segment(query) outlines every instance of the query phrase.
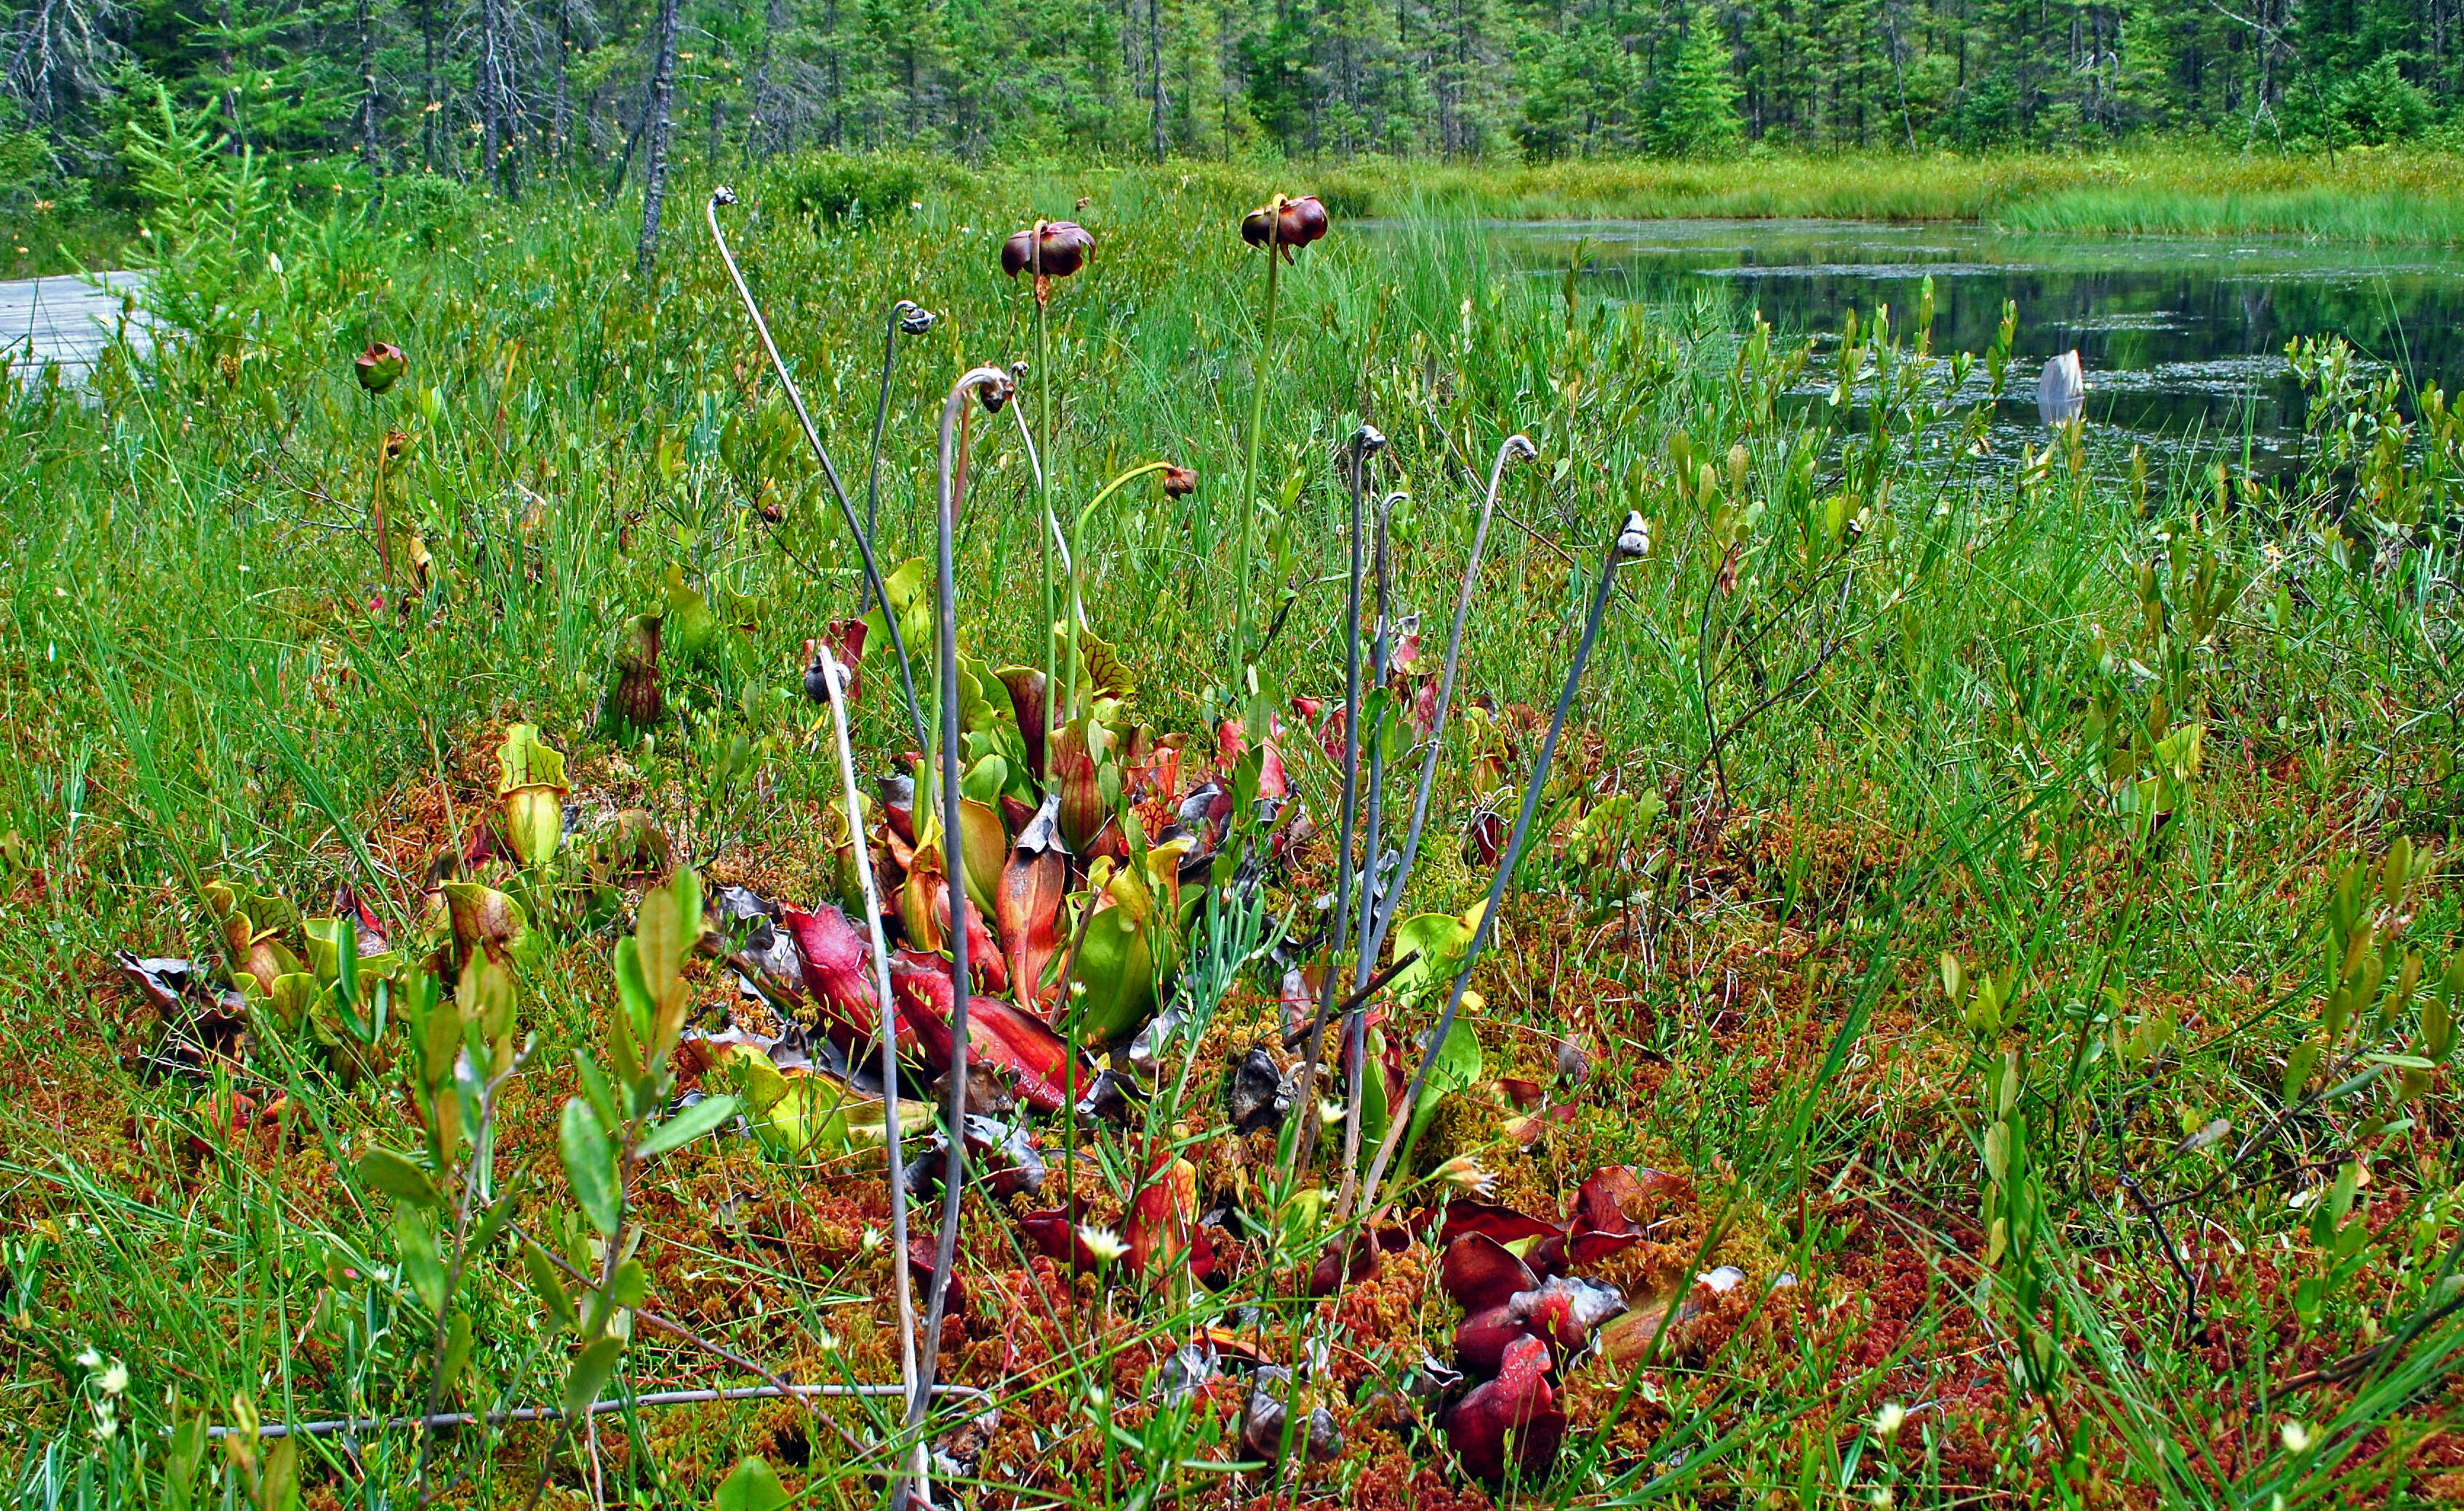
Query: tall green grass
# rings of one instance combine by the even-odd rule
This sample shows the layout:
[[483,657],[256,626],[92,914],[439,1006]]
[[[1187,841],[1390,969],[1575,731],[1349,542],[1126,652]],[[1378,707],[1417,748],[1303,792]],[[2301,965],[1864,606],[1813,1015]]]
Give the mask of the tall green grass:
[[[1901,212],[1993,218],[2119,167],[1874,160],[1470,173],[1356,168],[1287,184],[1402,221],[1397,235],[1333,234],[1290,270],[1265,471],[1294,487],[1265,530],[1268,581],[1299,599],[1263,671],[1296,694],[1340,687],[1341,439],[1364,417],[1387,432],[1403,510],[1397,596],[1435,638],[1494,447],[1521,430],[1543,460],[1511,475],[1465,653],[1464,686],[1500,709],[1549,698],[1576,628],[1588,562],[1628,508],[1652,522],[1654,554],[1628,570],[1578,713],[1595,744],[1565,802],[1670,797],[1673,812],[1629,818],[1623,862],[1593,869],[1551,842],[1483,987],[1503,1057],[1567,1025],[1592,1033],[1600,1062],[1582,1122],[1529,1167],[1544,1185],[1613,1159],[1678,1166],[1727,1217],[1717,1256],[1749,1270],[1782,1329],[1647,1379],[1656,1404],[1573,1500],[2030,1497],[2065,1493],[2321,1505],[2405,1480],[2417,1433],[2444,1428],[2453,1321],[2354,1389],[2276,1403],[2273,1384],[2419,1316],[2453,1231],[2446,1087],[2375,1154],[2385,1255],[2321,1322],[2297,1323],[2290,1298],[2312,1259],[2299,1162],[2343,1148],[2357,1117],[2321,1106],[2247,1187],[2191,1209],[2211,1299],[2199,1332],[2108,1150],[2175,1190],[2215,1157],[2167,1152],[2214,1117],[2248,1130],[2275,1114],[2282,1060],[2316,1013],[2317,900],[2332,855],[2445,841],[2454,814],[2451,562],[2437,542],[2355,558],[2320,497],[2181,466],[2140,490],[2039,435],[2025,457],[1957,461],[1899,310],[1893,372],[1920,375],[1876,411],[1778,404],[1834,362],[1736,328],[1725,307],[1577,307],[1491,261],[1475,214]],[[341,1316],[326,1262],[383,1261],[391,1238],[339,1158],[401,1118],[381,1095],[303,1087],[319,1131],[274,1167],[189,1157],[203,1086],[124,1063],[147,1027],[108,982],[108,952],[213,955],[195,884],[224,875],[316,900],[344,878],[401,899],[441,833],[440,785],[469,795],[500,722],[537,722],[611,802],[675,755],[609,746],[591,720],[615,633],[676,571],[736,608],[743,669],[708,717],[773,743],[728,876],[808,879],[830,772],[796,695],[802,639],[856,604],[853,562],[693,216],[678,214],[655,286],[633,283],[628,227],[553,197],[425,222],[268,219],[241,228],[220,300],[236,339],[105,367],[90,396],[38,385],[12,396],[0,440],[0,711],[14,757],[0,779],[7,894],[0,910],[0,1122],[11,1323],[0,1335],[0,1453],[20,1506],[149,1504],[171,1424],[248,1390],[268,1417],[327,1414],[388,1395],[412,1365],[380,1315]],[[1030,349],[1026,292],[997,274],[999,240],[1040,213],[1088,222],[1095,258],[1055,295],[1058,498],[1155,456],[1199,469],[1194,498],[1142,495],[1090,522],[1089,616],[1133,671],[1141,719],[1199,728],[1222,639],[1259,266],[1232,230],[1263,178],[1173,170],[952,177],[910,215],[849,229],[798,219],[752,183],[737,241],[846,476],[860,476],[883,311],[909,296],[947,316],[901,360],[882,489],[886,562],[926,548],[933,415],[957,371]],[[2140,567],[2212,541],[2231,590],[2221,624],[2186,655],[2207,757],[2157,840],[2142,835],[2102,762],[2100,710],[2144,722],[2160,659]],[[959,575],[964,634],[996,664],[1039,654],[1033,492],[1008,424],[979,426]],[[2046,1291],[2032,1302],[1979,1270],[1984,1077],[2009,1054],[2041,1130]],[[755,1358],[813,1361],[821,1332],[866,1336],[844,1281],[720,1235],[695,1215],[656,1241],[792,1303],[711,1323]],[[737,1408],[625,1431],[622,1494],[698,1504],[738,1451],[774,1452],[780,1419]],[[398,507],[424,534],[436,575],[407,614],[383,605],[365,507],[385,430],[411,437]],[[561,1053],[608,1001],[597,942],[583,941],[525,984],[524,1027]],[[1419,909],[1468,903],[1469,760],[1448,756]],[[519,1280],[488,1281],[483,1365],[509,1392],[547,1389]],[[400,1442],[316,1459],[314,1477],[353,1504],[399,1503],[409,1469]],[[1981,1034],[1933,987],[1943,951],[2022,983],[2009,1019]],[[2053,1392],[2012,1384],[2028,1325],[2058,1328],[2075,1363]],[[2442,849],[2405,936],[2443,954],[2459,920]],[[411,375],[383,401],[357,391],[348,357],[371,338],[403,344]],[[2128,1070],[2106,1045],[2173,1004],[2183,1020],[2168,1057]],[[873,771],[905,744],[889,700],[868,689],[859,744]],[[510,1451],[484,1463],[474,1498],[518,1504],[531,1461]],[[2391,496],[2421,500],[2445,475],[2401,434]],[[1008,1430],[1067,1424],[1051,1381],[1025,1381]],[[131,1368],[109,1438],[86,1348]],[[1925,1408],[1886,1445],[1863,1425],[1889,1400]],[[1295,776],[1322,812],[1330,776],[1292,737]],[[2156,180],[2180,195],[2218,164],[2183,153]],[[2297,1411],[2351,1461],[2286,1447]],[[1705,703],[1733,739],[1713,786]],[[995,1460],[1025,1478],[1039,1450],[1017,1435]],[[1140,1336],[1166,1339],[1191,1318],[1159,1308]]]

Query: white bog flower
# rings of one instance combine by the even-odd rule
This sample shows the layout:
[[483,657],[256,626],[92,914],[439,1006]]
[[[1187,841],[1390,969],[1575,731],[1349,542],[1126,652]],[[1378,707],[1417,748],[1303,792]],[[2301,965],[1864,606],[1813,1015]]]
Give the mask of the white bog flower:
[[2288,1420],[2282,1424],[2280,1431],[2281,1439],[2287,1451],[2297,1455],[2307,1453],[2313,1444],[2313,1436],[2307,1425],[2298,1420]]
[[1076,1230],[1079,1241],[1096,1260],[1108,1263],[1119,1260],[1130,1253],[1128,1244],[1111,1229],[1092,1225],[1082,1225]]
[[130,1380],[129,1372],[123,1362],[116,1359],[101,1373],[97,1382],[99,1388],[107,1396],[118,1396],[126,1390]]
[[1877,1412],[1873,1425],[1876,1434],[1884,1438],[1893,1437],[1902,1428],[1907,1415],[1905,1408],[1898,1402],[1884,1404]]

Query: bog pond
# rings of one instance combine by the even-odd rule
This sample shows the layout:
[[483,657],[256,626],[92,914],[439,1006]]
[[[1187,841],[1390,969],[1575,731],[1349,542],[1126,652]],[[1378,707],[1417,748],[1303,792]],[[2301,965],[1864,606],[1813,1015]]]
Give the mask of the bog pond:
[[1727,305],[1737,321],[1756,309],[1783,334],[1837,334],[1846,312],[1888,304],[1898,324],[1914,317],[1924,278],[1933,278],[1935,351],[1985,351],[1993,340],[2005,300],[2017,302],[2015,352],[2001,393],[1989,395],[1980,363],[1967,397],[1995,402],[1997,430],[2015,437],[2042,430],[2036,381],[2046,358],[2077,348],[2088,382],[2084,411],[2103,454],[2137,444],[2176,456],[2191,446],[2248,448],[2255,469],[2274,472],[2290,462],[2301,423],[2301,390],[2283,354],[2294,337],[2343,334],[2371,365],[2391,365],[2421,386],[2464,390],[2464,258],[2438,249],[2324,245],[2287,238],[2119,238],[2001,233],[1970,226],[1780,220],[1756,222],[1666,220],[1497,223],[1492,247],[1527,277],[1562,279],[1579,257],[1588,297]]

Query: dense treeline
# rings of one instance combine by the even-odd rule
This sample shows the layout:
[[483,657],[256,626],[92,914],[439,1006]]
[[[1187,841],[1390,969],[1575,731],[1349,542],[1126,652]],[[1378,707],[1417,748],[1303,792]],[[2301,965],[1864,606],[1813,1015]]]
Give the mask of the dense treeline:
[[2464,0],[11,0],[0,178],[20,199],[109,190],[136,122],[158,119],[163,96],[242,145],[332,171],[429,169],[511,188],[550,169],[621,180],[677,155],[760,156],[804,147],[1127,156],[1390,153],[1536,160],[1616,153],[1714,153],[1752,142],[1799,146],[2061,146],[2160,133],[2209,135],[2236,146],[2329,147],[2443,134],[2464,87],[2455,32]]

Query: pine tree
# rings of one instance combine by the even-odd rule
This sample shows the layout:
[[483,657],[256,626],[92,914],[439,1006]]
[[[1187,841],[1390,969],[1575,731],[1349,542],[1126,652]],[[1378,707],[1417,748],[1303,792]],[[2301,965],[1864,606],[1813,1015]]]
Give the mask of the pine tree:
[[1664,155],[1695,157],[1714,155],[1734,148],[1742,132],[1735,105],[1742,91],[1736,81],[1727,50],[1710,18],[1698,11],[1691,19],[1673,66],[1652,102],[1650,139],[1653,149]]

